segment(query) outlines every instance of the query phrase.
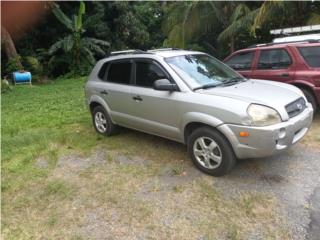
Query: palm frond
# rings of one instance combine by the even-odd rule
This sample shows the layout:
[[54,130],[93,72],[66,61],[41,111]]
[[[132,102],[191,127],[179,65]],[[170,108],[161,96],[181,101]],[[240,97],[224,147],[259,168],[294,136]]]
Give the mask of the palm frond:
[[74,40],[72,35],[69,35],[63,39],[63,48],[65,52],[70,52],[74,45]]
[[58,5],[54,3],[52,11],[54,15],[55,15],[58,20],[59,21],[63,24],[69,29],[73,31],[74,29],[74,27],[70,18],[67,17],[61,10],[59,6],[60,5]]
[[220,33],[218,37],[218,41],[221,42],[229,39],[233,36],[235,36],[242,31],[248,29],[246,30],[250,30],[256,16],[260,10],[261,9],[256,9],[251,11],[245,15],[241,17],[237,20],[231,23],[225,30]]
[[316,13],[311,13],[309,18],[307,20],[307,25],[315,25],[320,24],[320,14]]
[[82,39],[85,41],[92,42],[92,43],[103,46],[108,47],[110,46],[110,43],[107,41],[102,40],[94,38],[88,37]]
[[178,3],[171,5],[173,6],[168,13],[168,17],[166,17],[166,21],[164,23],[163,28],[168,37],[168,44],[181,47],[185,47],[186,43],[197,38],[201,36],[200,32],[201,33],[206,33],[213,29],[216,25],[218,21],[215,14],[213,13],[216,9],[213,3],[209,2],[204,2],[196,1],[194,2]]
[[168,36],[167,42],[167,46],[174,47],[183,48],[184,46],[184,42],[182,38],[182,29],[181,25],[175,25],[171,31],[170,32]]
[[234,10],[233,14],[231,16],[230,21],[231,23],[237,21],[238,19],[243,17],[244,16],[248,15],[251,11],[250,8],[245,4],[241,3],[239,4],[238,4]]
[[92,42],[88,41],[83,41],[83,43],[84,47],[88,48],[88,49],[93,51],[101,56],[105,56],[106,54],[106,52],[98,45]]
[[265,1],[260,8],[259,11],[256,16],[252,26],[252,31],[264,24],[268,21],[274,21],[272,20],[278,18],[279,11],[286,9],[286,6],[287,2],[281,1],[272,1],[268,0],[270,1]]
[[85,57],[90,64],[93,65],[96,61],[94,56],[92,52],[93,51],[90,51],[87,47],[83,47],[82,49],[85,54]]
[[60,49],[62,49],[64,40],[63,38],[62,40],[60,40],[55,43],[50,47],[48,53],[49,51],[50,56],[51,55],[55,53]]

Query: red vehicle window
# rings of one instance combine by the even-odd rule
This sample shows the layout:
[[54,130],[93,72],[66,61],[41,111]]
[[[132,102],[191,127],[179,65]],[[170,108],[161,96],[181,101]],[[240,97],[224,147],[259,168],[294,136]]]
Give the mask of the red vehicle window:
[[320,67],[320,46],[315,46],[311,47],[300,47],[298,48],[300,53],[306,62],[310,67]]
[[227,65],[236,70],[247,70],[251,69],[252,59],[253,61],[254,52],[252,51],[248,51],[250,52],[241,52],[233,56],[225,62]]
[[273,49],[271,50],[261,50],[259,60],[257,67],[259,69],[285,69],[289,67],[291,65],[292,61],[289,55],[285,49]]

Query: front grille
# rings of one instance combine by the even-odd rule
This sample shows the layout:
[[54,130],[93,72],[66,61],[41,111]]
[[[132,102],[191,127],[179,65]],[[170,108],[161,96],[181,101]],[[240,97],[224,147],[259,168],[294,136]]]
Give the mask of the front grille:
[[290,118],[291,118],[299,114],[306,108],[306,103],[305,101],[302,97],[292,102],[285,106],[285,108]]

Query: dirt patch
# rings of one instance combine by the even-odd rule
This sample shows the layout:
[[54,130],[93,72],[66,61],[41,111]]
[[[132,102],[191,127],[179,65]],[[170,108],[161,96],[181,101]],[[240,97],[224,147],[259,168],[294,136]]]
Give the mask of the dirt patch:
[[317,188],[316,188],[310,199],[311,208],[309,228],[308,229],[308,239],[311,240],[319,240],[320,236],[320,187],[319,187]]
[[49,163],[47,159],[48,158],[46,158],[42,156],[38,158],[37,157],[35,164],[37,167],[42,168],[44,169],[49,167]]
[[183,164],[183,168],[179,176],[175,170],[178,165],[167,164],[163,167],[158,175],[151,177],[141,186],[140,191],[136,193],[136,198],[149,201],[157,201],[162,205],[162,199],[173,192],[180,192],[184,190],[187,185],[200,178],[204,176],[204,174],[195,168],[190,164],[187,165],[180,162],[176,164]]
[[82,171],[87,169],[90,167],[97,165],[102,165],[107,163],[108,155],[106,151],[102,150],[97,150],[91,155],[87,157],[80,155],[72,153],[67,155],[65,155],[59,158],[58,159],[55,169],[53,171],[52,177],[54,178],[58,178],[70,180],[76,180],[76,179]]
[[134,157],[130,157],[130,158],[124,155],[120,154],[113,153],[113,161],[116,163],[121,164],[125,164],[142,165],[147,165],[149,164],[148,161],[141,157],[136,156]]
[[276,198],[280,207],[279,211],[287,218],[288,227],[292,233],[292,239],[300,240],[307,239],[307,231],[310,220],[310,212],[308,208],[308,200],[314,189],[320,186],[319,176],[320,168],[319,154],[320,149],[316,148],[311,148],[302,144],[297,144],[290,150],[278,155],[262,159],[253,159],[240,161],[230,174],[222,178],[214,178],[213,181],[215,186],[220,189],[222,194],[227,197],[235,197],[247,192],[256,191],[262,193],[270,194]]
[[[116,152],[99,150],[87,157],[76,154],[70,154],[59,158],[52,177],[61,178],[76,185],[78,194],[72,199],[74,207],[79,215],[79,221],[72,231],[81,238],[88,239],[156,239],[160,236],[164,239],[210,239],[218,236],[222,239],[244,238],[257,239],[268,236],[273,230],[286,239],[286,233],[279,232],[273,225],[282,223],[273,209],[274,203],[270,202],[265,203],[261,198],[250,196],[243,200],[243,195],[237,195],[231,198],[220,195],[220,189],[216,188],[212,182],[213,178],[204,174],[194,167],[190,160],[175,160],[169,163],[160,164],[156,161],[144,157],[134,156],[130,157]],[[267,174],[264,178],[272,181],[278,178]],[[261,227],[266,224],[267,228]]]

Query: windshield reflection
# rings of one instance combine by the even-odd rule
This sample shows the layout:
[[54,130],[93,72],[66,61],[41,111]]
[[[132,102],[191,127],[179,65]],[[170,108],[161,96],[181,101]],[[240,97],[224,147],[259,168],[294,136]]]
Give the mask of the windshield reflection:
[[200,88],[203,86],[212,86],[212,87],[220,85],[226,82],[230,83],[231,78],[233,83],[237,83],[235,82],[240,81],[246,80],[242,76],[237,73],[214,58],[204,54],[196,54],[194,55],[186,55],[171,57],[165,59],[168,64],[174,69],[181,78],[194,88]]

